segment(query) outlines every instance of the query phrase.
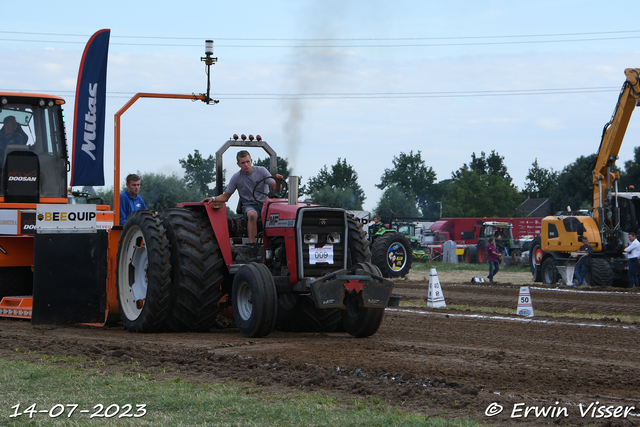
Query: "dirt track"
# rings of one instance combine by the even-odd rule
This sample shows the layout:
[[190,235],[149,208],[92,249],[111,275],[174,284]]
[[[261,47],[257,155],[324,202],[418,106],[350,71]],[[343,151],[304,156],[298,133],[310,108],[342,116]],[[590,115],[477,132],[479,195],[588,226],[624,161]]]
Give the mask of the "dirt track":
[[[204,333],[145,335],[126,332],[120,326],[100,329],[81,326],[35,327],[24,321],[0,319],[0,357],[4,359],[29,358],[28,351],[51,354],[83,355],[106,361],[108,370],[155,370],[157,376],[177,376],[196,381],[253,381],[267,392],[284,392],[295,389],[335,395],[348,399],[375,396],[411,411],[454,419],[471,418],[487,424],[542,423],[613,425],[640,425],[640,324],[618,321],[621,315],[640,316],[640,293],[616,289],[574,291],[533,286],[528,275],[521,275],[510,284],[471,284],[465,272],[464,284],[459,276],[443,274],[440,279],[447,304],[477,307],[504,307],[513,309],[513,315],[495,315],[475,312],[419,307],[428,292],[428,280],[398,280],[394,293],[403,296],[403,307],[387,310],[381,329],[369,339],[355,339],[343,334],[292,334],[276,332],[263,339],[243,338],[235,328]],[[602,320],[542,317],[524,318],[515,315],[519,290],[522,283],[530,284],[534,311],[554,313],[600,313],[607,317]],[[579,405],[635,407],[627,417],[597,418],[598,412],[589,411],[582,417]],[[532,412],[524,419],[525,406],[536,406],[540,409],[567,408],[558,417],[546,419]],[[505,408],[500,414],[489,418],[485,412],[496,408],[494,402]]]

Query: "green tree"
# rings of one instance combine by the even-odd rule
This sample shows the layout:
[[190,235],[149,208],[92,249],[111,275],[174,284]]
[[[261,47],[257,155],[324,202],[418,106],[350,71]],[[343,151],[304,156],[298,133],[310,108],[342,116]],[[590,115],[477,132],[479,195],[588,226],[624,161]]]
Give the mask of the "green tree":
[[109,205],[112,209],[113,207],[113,187],[109,187],[107,188],[103,187],[98,189],[96,189],[93,197],[101,197],[107,205]]
[[206,160],[196,148],[193,155],[189,154],[186,159],[179,159],[179,163],[185,171],[184,173],[187,186],[192,189],[196,189],[206,196],[213,196],[216,191],[208,186],[216,182],[216,160],[211,154]]
[[320,170],[317,176],[310,178],[308,184],[302,187],[302,193],[311,197],[314,203],[351,210],[362,210],[362,204],[366,198],[362,189],[357,182],[358,176],[352,165],[348,164],[346,159],[338,158],[336,164],[331,167],[331,171],[329,171],[326,165]]
[[[291,175],[292,171],[288,164],[288,160],[277,155],[277,173],[282,175],[283,179],[288,186],[288,177]],[[262,166],[269,170],[270,170],[270,160],[267,156],[267,158],[254,160],[254,165],[258,166]],[[299,176],[298,185],[298,193],[299,195],[303,193],[302,178],[303,177]]]
[[[434,216],[435,212],[439,212],[439,207],[436,202],[440,195],[435,190],[434,185],[436,178],[436,174],[431,167],[427,167],[424,160],[421,157],[421,150],[415,154],[411,150],[409,154],[401,152],[399,156],[393,158],[393,168],[385,170],[381,178],[380,184],[376,184],[376,187],[382,190],[393,187],[403,192],[408,200],[412,201],[417,205],[424,216]],[[395,190],[391,193],[396,194]]]
[[[288,178],[292,171],[289,167],[287,159],[277,156],[277,173],[282,175],[285,181]],[[267,157],[263,159],[257,158],[259,159],[254,160],[253,165],[256,166],[260,166],[264,167],[268,170],[270,170],[270,159],[271,158]]]
[[528,172],[526,179],[525,186],[523,190],[523,194],[532,198],[548,198],[553,188],[557,185],[559,173],[551,168],[552,169],[547,169],[540,167],[536,158]]
[[588,156],[581,156],[574,162],[564,167],[558,177],[557,184],[552,190],[550,194],[552,213],[566,210],[568,206],[572,210],[589,209],[593,206],[593,185],[591,181],[591,173],[593,169],[593,165],[596,155],[593,154]]
[[624,191],[628,189],[632,185],[640,191],[640,147],[634,147],[634,160],[629,160],[624,163],[624,171],[620,173],[620,178],[619,187],[620,191]]
[[512,184],[512,180],[504,163],[504,157],[493,151],[488,158],[483,151],[479,158],[473,152],[472,159],[469,165],[465,163],[459,170],[452,173],[452,178],[446,187],[446,195],[443,199],[443,215],[455,217],[478,217],[513,216],[516,207],[520,205],[523,199],[516,186]]
[[136,172],[141,178],[141,184],[140,195],[149,209],[158,211],[164,209],[174,207],[181,202],[198,202],[206,196],[199,188],[193,187],[189,187],[186,180],[175,174],[170,175]]
[[416,217],[421,215],[415,203],[416,197],[411,190],[401,189],[395,185],[391,185],[385,189],[375,209],[376,213],[383,209],[389,209],[393,211],[394,216],[405,217]]

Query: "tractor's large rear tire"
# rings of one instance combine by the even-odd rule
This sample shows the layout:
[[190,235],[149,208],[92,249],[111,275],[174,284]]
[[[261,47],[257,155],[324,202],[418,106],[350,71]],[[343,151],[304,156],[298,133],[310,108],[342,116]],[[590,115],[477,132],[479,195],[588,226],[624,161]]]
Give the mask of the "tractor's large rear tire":
[[560,277],[556,267],[557,264],[554,258],[548,257],[542,264],[541,272],[542,278],[542,282],[545,284],[555,284],[559,281]]
[[372,246],[372,255],[371,262],[380,269],[383,277],[391,278],[402,277],[406,275],[411,268],[412,260],[412,251],[410,243],[406,237],[396,232],[388,232],[376,238]]
[[372,257],[371,248],[371,244],[368,236],[361,223],[357,222],[352,215],[348,215],[347,219],[348,229],[348,258],[347,262],[349,268],[354,264],[362,262],[370,262]]
[[171,270],[169,244],[162,221],[157,213],[145,210],[134,211],[128,218],[122,231],[118,246],[117,263],[117,297],[122,318],[125,328],[134,332],[157,332],[162,330],[170,314],[171,301],[173,297],[171,279]]
[[314,300],[310,295],[283,294],[278,297],[277,329],[287,332],[334,332],[341,323],[341,313],[339,309],[321,309],[317,308]]
[[465,246],[463,257],[465,262],[471,264],[475,264],[478,262],[477,251],[477,247],[473,246],[467,246],[466,248]]
[[488,254],[486,248],[486,241],[484,240],[479,240],[476,247],[477,255],[477,259],[478,263],[487,263],[488,261]]
[[[341,311],[343,327],[347,333],[357,338],[364,338],[373,335],[378,329],[382,321],[384,314],[384,308],[374,308],[364,307],[362,297],[353,292],[345,294],[345,303],[346,309]],[[351,268],[359,267],[370,273],[381,276],[380,270],[374,265],[370,263],[361,263]]]
[[254,338],[267,336],[273,329],[276,322],[278,301],[274,279],[269,270],[264,264],[254,263],[248,263],[239,268],[234,277],[232,292],[232,303],[234,319],[242,334],[247,337]]
[[530,269],[532,273],[534,282],[542,282],[542,262],[543,252],[541,246],[541,239],[539,236],[533,239],[529,253],[529,261]]
[[596,258],[592,258],[590,265],[590,269],[591,277],[588,283],[593,286],[608,287],[613,286],[613,271],[611,265],[605,260]]
[[223,295],[222,289],[224,260],[208,217],[205,211],[174,208],[161,212],[171,248],[172,281],[174,290],[173,306],[166,328],[172,331],[187,331],[206,332],[214,326],[219,310],[218,303]]
[[0,270],[0,300],[6,296],[28,296],[33,294],[33,274],[30,267],[2,267]]

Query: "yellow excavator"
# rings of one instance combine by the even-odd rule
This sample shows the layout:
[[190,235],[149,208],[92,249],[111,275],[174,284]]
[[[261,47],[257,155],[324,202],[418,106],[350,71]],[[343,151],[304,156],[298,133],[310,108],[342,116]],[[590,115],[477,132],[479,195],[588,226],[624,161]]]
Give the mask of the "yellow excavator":
[[542,221],[541,235],[536,237],[532,243],[530,257],[530,266],[535,282],[554,284],[561,280],[571,285],[576,259],[575,253],[581,245],[579,237],[585,235],[593,249],[590,272],[586,278],[588,285],[599,286],[624,286],[628,284],[627,269],[627,258],[622,249],[629,245],[628,233],[632,231],[637,233],[639,225],[638,220],[640,213],[640,193],[618,191],[619,173],[611,171],[616,161],[632,113],[640,98],[640,69],[630,68],[625,70],[626,80],[623,85],[611,120],[604,127],[600,146],[592,166],[593,206],[589,212],[561,212],[555,215],[545,217]]

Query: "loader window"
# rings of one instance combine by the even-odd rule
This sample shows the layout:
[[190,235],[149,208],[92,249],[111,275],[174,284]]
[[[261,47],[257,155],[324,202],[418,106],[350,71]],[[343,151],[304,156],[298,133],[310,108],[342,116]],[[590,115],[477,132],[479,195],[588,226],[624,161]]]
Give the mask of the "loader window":
[[[16,103],[4,106],[0,111],[1,116],[11,115],[15,116],[25,137],[26,145],[7,145],[5,156],[12,151],[28,151],[37,155],[39,172],[38,179],[39,193],[40,197],[66,197],[66,153],[64,143],[64,133],[62,120],[61,107],[57,105],[50,107],[38,107],[34,105]],[[4,194],[4,179],[1,184],[0,193]],[[4,162],[4,158],[0,160]]]
[[548,238],[550,239],[559,237],[559,234],[557,228],[555,224],[549,224],[548,227]]

